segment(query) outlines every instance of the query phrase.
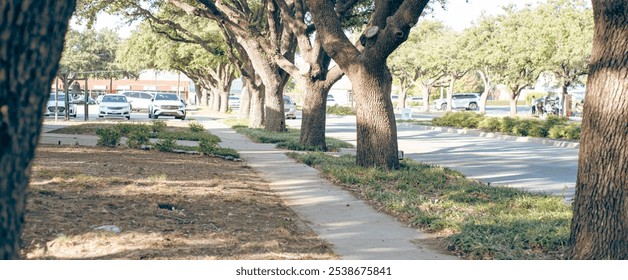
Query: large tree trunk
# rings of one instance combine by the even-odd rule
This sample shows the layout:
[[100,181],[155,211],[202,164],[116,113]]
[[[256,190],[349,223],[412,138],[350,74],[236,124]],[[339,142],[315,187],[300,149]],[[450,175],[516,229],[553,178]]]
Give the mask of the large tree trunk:
[[259,76],[264,86],[264,127],[266,131],[277,132],[282,132],[286,131],[284,106],[283,97],[283,89],[288,80],[288,75],[274,63],[269,62],[265,57],[262,51],[257,48],[260,44],[250,39],[239,38],[239,42],[246,51],[255,69],[256,74]]
[[561,102],[560,106],[561,110],[560,114],[561,116],[565,116],[569,117],[566,114],[566,99],[568,92],[568,86],[569,86],[568,82],[564,81],[563,82],[561,88]]
[[249,121],[249,128],[263,128],[265,121],[265,105],[264,107],[265,102],[264,97],[265,99],[265,87],[263,84],[255,85],[254,83],[250,83],[251,87],[252,85]]
[[477,71],[481,78],[483,82],[484,86],[484,90],[482,94],[481,93],[479,108],[479,113],[482,114],[486,113],[486,105],[490,92],[492,85],[490,80],[488,67],[484,67],[486,68],[483,70],[479,70]]
[[0,2],[0,59],[1,63],[0,76],[0,259],[17,259],[19,255],[19,244],[26,205],[26,190],[30,177],[31,165],[40,136],[43,119],[43,109],[49,96],[51,82],[57,71],[70,16],[75,8],[75,1],[55,1],[51,0],[31,1],[21,1],[9,0]]
[[228,105],[229,95],[229,91],[221,91],[220,94],[220,98],[219,111],[222,113],[227,113],[229,109],[229,103]]
[[422,106],[424,112],[428,112],[430,111],[429,107],[430,101],[429,99],[430,87],[422,84],[421,85],[420,87],[422,95],[422,99],[423,103]]
[[305,83],[305,100],[303,104],[302,118],[300,136],[300,144],[317,147],[324,151],[327,150],[325,137],[326,121],[326,101],[330,88],[324,86],[323,81],[317,82],[310,82]]
[[400,93],[398,97],[398,101],[397,108],[399,110],[403,110],[406,106],[407,92],[409,89],[409,87],[403,87],[400,91]]
[[243,76],[241,77],[242,85],[242,91],[240,95],[238,118],[243,119],[248,119],[250,115],[251,103],[251,87],[250,83],[251,83],[249,79]]
[[570,241],[571,245],[571,259],[628,259],[628,100],[628,36],[628,3],[624,0],[593,0],[595,30],[588,78],[580,144],[578,173],[576,185]]
[[209,90],[206,88],[200,88],[201,92],[201,97],[200,99],[201,107],[207,108],[208,106],[210,97],[209,96]]
[[221,96],[221,95],[217,89],[216,88],[212,88],[211,99],[211,106],[212,110],[216,112],[220,112]]
[[512,92],[509,96],[510,98],[510,116],[514,117],[517,116],[517,105],[518,99],[521,93],[521,92],[527,85],[520,86],[518,85],[511,88]]
[[357,127],[357,156],[356,163],[361,166],[368,167],[377,166],[389,169],[399,168],[397,136],[396,123],[392,103],[390,98],[392,82],[392,77],[387,67],[383,66],[371,60],[370,64],[366,63],[353,67],[351,72],[346,73],[352,83],[356,99],[357,109],[356,113]]
[[450,83],[449,88],[447,94],[447,112],[452,112],[453,106],[453,99],[454,87],[456,79],[455,75],[451,75],[450,78]]

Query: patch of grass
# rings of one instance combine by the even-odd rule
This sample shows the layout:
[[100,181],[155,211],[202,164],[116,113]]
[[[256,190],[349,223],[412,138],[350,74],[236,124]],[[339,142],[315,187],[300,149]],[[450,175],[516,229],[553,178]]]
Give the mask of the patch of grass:
[[[304,145],[299,142],[300,134],[300,130],[294,129],[290,129],[286,132],[270,132],[263,129],[253,129],[242,126],[234,126],[234,129],[239,133],[248,136],[252,141],[260,143],[273,143],[277,144],[277,147],[286,149],[302,151],[321,151],[320,147],[317,147]],[[330,151],[336,151],[341,148],[351,148],[354,146],[344,141],[331,138],[326,138],[327,150]]]
[[354,156],[333,157],[320,153],[289,153],[289,156],[318,169],[329,179],[345,186],[373,204],[407,223],[426,230],[448,234],[446,241],[450,249],[468,259],[561,259],[567,248],[571,215],[571,208],[564,203],[562,198],[546,195],[526,192],[506,187],[491,187],[479,182],[467,179],[460,173],[444,168],[418,163],[407,159],[402,161],[400,170],[387,171],[377,168],[363,168],[356,165]]
[[177,140],[199,141],[204,138],[208,137],[214,139],[211,141],[220,142],[220,138],[210,133],[205,131],[199,132],[191,132],[183,128],[173,129],[165,130],[154,135],[157,138],[169,138]]
[[231,127],[237,127],[235,126],[242,127],[247,127],[248,125],[248,121],[247,119],[231,118],[227,118],[222,120],[223,123]]
[[167,175],[165,174],[155,174],[157,175],[152,175],[148,177],[148,181],[149,180],[153,182],[163,182],[167,181]]
[[97,135],[96,130],[100,128],[111,128],[116,125],[112,123],[85,123],[87,124],[74,125],[66,126],[52,131],[49,133],[69,134],[92,135]]

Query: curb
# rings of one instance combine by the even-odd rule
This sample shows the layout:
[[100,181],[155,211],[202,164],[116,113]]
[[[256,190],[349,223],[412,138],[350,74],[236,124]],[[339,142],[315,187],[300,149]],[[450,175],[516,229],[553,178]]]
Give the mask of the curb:
[[486,132],[474,129],[468,129],[464,128],[462,129],[447,127],[429,126],[419,125],[408,123],[400,123],[399,126],[408,127],[415,127],[424,130],[428,130],[451,133],[454,134],[461,134],[481,137],[492,138],[511,141],[518,142],[523,142],[534,143],[548,146],[568,148],[572,148],[576,149],[579,148],[579,143],[575,142],[547,139],[538,138],[532,137],[525,137],[508,135],[504,135],[500,133]]

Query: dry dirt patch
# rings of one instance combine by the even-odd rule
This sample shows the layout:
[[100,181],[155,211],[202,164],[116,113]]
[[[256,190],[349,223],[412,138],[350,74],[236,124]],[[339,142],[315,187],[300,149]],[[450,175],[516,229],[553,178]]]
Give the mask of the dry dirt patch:
[[[39,146],[28,193],[28,206],[23,236],[24,248],[22,257],[30,259],[335,259],[328,243],[321,240],[274,194],[260,177],[244,163],[203,156],[175,154],[119,148]],[[112,224],[120,229],[119,234],[95,228]]]

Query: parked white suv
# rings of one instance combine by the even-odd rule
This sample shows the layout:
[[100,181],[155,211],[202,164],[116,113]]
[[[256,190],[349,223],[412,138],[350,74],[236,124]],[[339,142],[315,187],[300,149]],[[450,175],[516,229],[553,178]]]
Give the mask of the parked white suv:
[[[456,93],[458,94],[453,94],[452,99],[452,109],[478,110],[478,106],[480,98],[480,94],[476,93]],[[434,108],[443,111],[447,110],[447,98],[443,99],[439,99],[435,100]]]
[[153,98],[153,94],[147,92],[137,91],[124,91],[119,94],[121,94],[125,95],[130,104],[133,111],[138,111],[138,112],[142,110],[148,111],[151,100]]
[[[57,116],[61,116],[65,115],[65,110],[66,94],[63,92],[58,92],[58,102],[56,101],[56,97],[55,93],[51,93],[48,100],[45,110],[45,116],[55,115],[55,106],[57,106]],[[72,95],[68,95],[69,107],[69,117],[76,117],[77,113],[77,109],[73,99]]]
[[172,93],[156,93],[151,101],[149,106],[148,113],[149,118],[157,119],[160,116],[173,116],[177,119],[185,120],[186,114],[186,106],[183,101],[179,99],[177,95]]

